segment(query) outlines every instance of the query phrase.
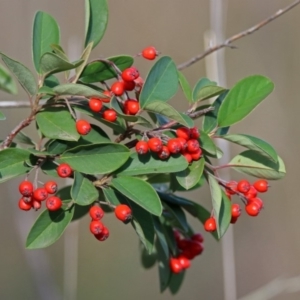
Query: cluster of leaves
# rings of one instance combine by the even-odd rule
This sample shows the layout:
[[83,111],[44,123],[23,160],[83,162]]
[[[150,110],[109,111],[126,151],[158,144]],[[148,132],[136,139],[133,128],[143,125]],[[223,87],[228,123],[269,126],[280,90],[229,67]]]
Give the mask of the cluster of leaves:
[[[169,267],[169,258],[179,254],[172,229],[177,228],[184,236],[190,236],[194,233],[187,220],[186,214],[190,214],[202,223],[213,214],[217,223],[217,232],[212,234],[217,240],[222,237],[230,224],[231,214],[231,203],[224,192],[216,173],[217,168],[230,167],[240,172],[260,178],[279,179],[285,175],[284,164],[271,145],[261,139],[243,134],[228,134],[230,126],[245,118],[273,89],[273,84],[268,78],[261,76],[251,76],[241,80],[228,91],[206,78],[201,78],[192,89],[183,73],[179,72],[173,60],[167,56],[160,57],[152,67],[138,96],[142,114],[131,116],[123,113],[117,97],[113,97],[107,107],[115,109],[119,117],[116,122],[109,122],[89,109],[88,102],[91,97],[106,97],[102,94],[112,79],[117,78],[117,70],[123,70],[133,65],[135,59],[131,56],[116,56],[89,62],[90,51],[99,43],[105,31],[108,19],[108,9],[106,0],[86,0],[86,26],[85,49],[77,61],[71,62],[60,45],[59,27],[53,17],[39,10],[34,19],[32,48],[34,66],[37,72],[37,79],[26,66],[0,52],[0,56],[10,72],[0,65],[0,89],[10,93],[16,93],[16,86],[10,74],[14,74],[20,84],[26,92],[31,105],[31,113],[2,141],[0,155],[0,183],[18,176],[28,174],[39,169],[47,175],[55,177],[57,164],[68,163],[74,171],[72,185],[64,187],[57,193],[64,203],[63,209],[52,213],[46,210],[38,217],[27,238],[26,247],[32,249],[49,246],[61,236],[69,223],[85,215],[92,204],[98,201],[114,205],[125,203],[131,207],[133,214],[132,225],[143,245],[142,256],[146,266],[158,261],[162,291],[169,287],[175,293],[184,274],[171,274]],[[190,128],[194,126],[194,120],[202,116],[199,142],[203,151],[203,158],[189,164],[182,155],[173,156],[163,162],[153,153],[141,156],[131,149],[142,136],[150,136],[164,128],[163,134],[172,137],[174,129],[183,126]],[[185,191],[200,188],[207,180],[212,196],[212,213],[198,203],[176,195],[177,191]],[[211,158],[220,159],[223,153],[215,144],[216,137],[242,146],[247,149],[222,166],[212,166]],[[76,112],[88,116],[93,120],[92,130],[87,136],[80,136],[76,130],[75,121]],[[183,91],[188,108],[185,113],[180,112],[167,102],[177,93],[180,86]],[[21,130],[34,122],[41,139],[36,144]],[[202,105],[202,101],[218,96],[212,104]],[[115,141],[111,140],[107,132],[110,128],[117,137]],[[5,116],[0,111],[0,119],[5,121]],[[62,80],[54,74],[63,73]],[[70,76],[70,70],[74,70],[74,75]]]

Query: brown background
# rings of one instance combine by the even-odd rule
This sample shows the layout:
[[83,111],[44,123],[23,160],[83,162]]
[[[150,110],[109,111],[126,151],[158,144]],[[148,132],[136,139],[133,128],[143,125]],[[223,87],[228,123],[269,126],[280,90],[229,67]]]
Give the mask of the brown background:
[[[240,79],[252,74],[260,74],[270,77],[275,83],[276,89],[259,108],[242,122],[231,129],[232,133],[247,133],[265,139],[273,145],[285,161],[288,173],[284,179],[278,182],[272,182],[272,188],[264,197],[265,209],[257,219],[243,215],[234,229],[237,288],[239,298],[281,276],[292,277],[300,275],[299,190],[299,99],[300,44],[299,40],[300,6],[261,30],[237,42],[238,50],[225,50],[226,71],[228,88]],[[113,0],[109,1],[110,17],[107,32],[101,43],[93,53],[93,57],[123,54],[135,54],[148,45],[154,45],[164,54],[172,56],[176,62],[180,63],[203,50],[203,34],[209,27],[209,1],[185,0]],[[111,238],[101,245],[88,232],[88,217],[81,220],[78,225],[79,245],[78,275],[77,292],[69,299],[171,299],[169,292],[160,295],[156,268],[144,271],[139,262],[138,241],[131,227],[124,226],[108,215],[105,220],[111,231]],[[0,254],[0,299],[63,299],[64,279],[64,238],[54,245],[44,250],[29,251],[24,249],[24,239],[37,214],[33,212],[26,213],[17,211],[19,179],[1,185],[0,234],[1,239]],[[31,33],[33,16],[38,9],[54,15],[61,27],[63,48],[68,48],[68,40],[76,39],[83,40],[84,28],[84,1],[34,0],[0,0],[0,50],[33,69],[31,58]],[[206,234],[205,250],[202,256],[196,259],[187,273],[185,282],[180,292],[174,299],[223,299],[223,288],[221,246]],[[226,36],[230,36],[253,25],[286,5],[290,1],[276,0],[229,0]],[[15,124],[28,113],[25,109],[4,110],[8,120],[1,123],[0,136],[4,137]],[[192,85],[205,74],[205,64],[201,62],[184,71]],[[294,281],[289,290],[271,298],[292,300],[300,297],[298,281]],[[209,191],[205,188],[193,193],[186,193],[186,196],[209,206]],[[139,60],[137,65],[145,76],[152,63]],[[0,93],[0,100],[25,99],[20,87],[20,93],[17,97]],[[177,107],[184,109],[186,104],[180,96],[174,99]],[[75,260],[67,271],[67,279],[74,275]],[[76,225],[66,231],[66,235],[76,234]],[[193,221],[193,225],[202,232],[202,225]],[[232,148],[232,156],[241,149]],[[234,178],[242,178],[236,172]],[[67,256],[72,257],[73,250]],[[261,299],[269,299],[263,295]]]

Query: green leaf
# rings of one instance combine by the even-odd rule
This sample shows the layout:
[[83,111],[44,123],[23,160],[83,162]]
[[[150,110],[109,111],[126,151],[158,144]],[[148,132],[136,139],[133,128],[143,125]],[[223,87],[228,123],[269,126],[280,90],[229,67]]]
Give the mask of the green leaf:
[[58,94],[59,95],[69,95],[91,97],[104,97],[104,95],[100,92],[93,89],[84,85],[71,83],[69,84],[64,84],[56,86],[53,88],[54,92]]
[[59,80],[53,75],[49,75],[51,76],[46,77],[44,81],[44,85],[47,87],[51,88],[51,89],[60,84]]
[[39,87],[38,94],[45,95],[49,95],[53,96],[56,95],[52,88],[51,88],[47,86],[42,86],[40,89]]
[[170,57],[164,56],[159,59],[154,65],[151,69],[146,79],[140,95],[140,99],[139,99],[141,107],[143,108],[154,101],[158,101],[165,102],[171,99],[176,93],[178,89],[178,74],[176,65]]
[[286,173],[284,162],[282,160],[278,155],[277,159],[278,161],[276,163],[252,150],[247,150],[234,157],[228,165],[229,167],[233,167],[234,170],[250,175],[255,176],[253,177],[263,178],[271,180],[275,180],[280,179],[284,177]]
[[184,280],[185,272],[185,270],[178,274],[172,273],[170,279],[169,284],[169,288],[172,295],[173,295],[177,294]]
[[220,158],[221,158],[223,154],[222,150],[217,147],[214,142],[213,139],[208,136],[209,135],[202,131],[200,131],[200,144],[202,149],[205,153],[206,154],[219,159]]
[[148,254],[148,251],[144,248],[146,247],[142,246],[140,252],[141,250],[141,262],[142,266],[146,269],[149,269],[153,267],[157,261],[157,254],[155,250],[152,254]]
[[213,176],[209,174],[208,176],[208,180],[211,193],[213,207],[214,215],[215,221],[216,219],[218,238],[220,239],[225,233],[229,226],[231,218],[231,203],[230,201],[220,187],[220,186],[216,180]]
[[169,173],[181,171],[187,168],[188,164],[186,160],[182,155],[172,156],[167,160],[160,160],[156,155],[152,153],[148,153],[144,155],[139,155],[135,152],[130,155],[130,157],[127,162],[117,172],[118,175],[141,175],[146,174],[165,173]]
[[24,174],[28,172],[30,168],[25,164],[25,161],[29,159],[30,154],[27,150],[15,148],[10,148],[0,151],[0,183],[4,182],[20,175]]
[[91,204],[96,200],[98,199],[98,192],[94,185],[93,185],[91,181],[86,178],[80,173],[75,171],[74,174],[74,180],[71,191],[71,196],[75,203],[76,203],[83,206]]
[[177,180],[180,185],[187,190],[191,189],[193,187],[199,182],[203,172],[204,168],[205,162],[204,158],[199,159],[201,160],[195,161],[184,170],[179,172],[175,174]]
[[224,92],[225,88],[217,86],[215,82],[213,82],[206,78],[201,78],[196,84],[193,90],[192,95],[192,101],[195,102],[205,100],[218,95]]
[[86,20],[86,27],[85,46],[86,46],[91,42],[93,42],[93,48],[96,47],[101,40],[104,35],[107,26],[108,20],[108,8],[107,1],[105,0],[87,0],[85,1],[90,3],[85,5],[85,9],[89,9],[89,13],[86,13],[86,18],[88,18],[88,20]]
[[189,102],[192,102],[192,90],[186,78],[183,74],[182,72],[178,71],[179,82],[183,92],[186,98]]
[[54,53],[47,52],[42,55],[40,62],[40,71],[45,77],[50,75],[51,74],[57,73],[73,69],[79,66],[83,63],[83,60],[80,60],[74,63],[71,63],[63,59]]
[[152,186],[146,182],[141,179],[133,177],[125,176],[121,176],[117,178],[114,178],[111,182],[114,188],[140,206],[154,215],[160,216],[162,212],[162,205],[158,196],[156,192]]
[[60,33],[58,25],[54,18],[50,15],[42,11],[38,11],[35,16],[33,27],[33,38],[32,43],[33,59],[34,65],[37,71],[40,72],[40,60],[44,53],[52,51],[51,46],[53,44],[60,44]]
[[[80,81],[84,83],[92,83],[102,81],[104,81],[117,77],[117,74],[114,68],[108,63],[104,61],[96,61],[89,63],[84,69],[80,77]],[[133,57],[129,56],[117,56],[113,57],[110,57],[105,60],[110,61],[113,63],[122,71],[131,66],[133,66],[132,65],[134,61]]]
[[156,233],[157,239],[161,246],[162,251],[164,252],[164,256],[168,258],[169,258],[169,250],[168,246],[164,232],[163,227],[159,220],[159,218],[154,217],[153,220],[154,228]]
[[219,127],[224,127],[229,126],[238,122],[244,118],[264,99],[273,91],[274,85],[272,81],[268,78],[263,76],[257,75],[253,75],[245,78],[238,82],[229,92],[222,103],[218,113],[218,123]]
[[224,135],[219,137],[226,140],[227,140],[231,142],[245,147],[253,151],[257,152],[261,155],[266,157],[276,163],[278,160],[278,156],[274,148],[269,144],[263,140],[260,139],[256,137],[244,134],[233,134],[229,135]]
[[0,66],[0,90],[4,91],[11,94],[17,94],[17,88],[15,82],[8,71],[1,65]]
[[180,113],[174,108],[170,105],[161,101],[156,101],[152,100],[152,101],[147,103],[144,107],[144,110],[154,113],[155,113],[168,117],[169,119],[177,121],[178,123],[190,128],[194,126],[194,122],[191,118],[184,114]]
[[14,140],[17,143],[19,143],[31,146],[35,146],[35,144],[30,137],[26,135],[23,131],[19,131]]
[[170,213],[177,222],[180,227],[184,232],[188,233],[189,229],[189,225],[188,225],[186,217],[183,211],[179,205],[175,205],[170,203],[164,203],[164,205],[169,213]]
[[176,178],[175,174],[170,174],[170,180],[169,178],[170,187],[169,185],[170,190],[174,192],[177,191],[183,192],[190,191],[197,189],[201,187],[202,187],[205,182],[205,177],[203,173],[200,179],[193,187],[188,190],[187,190],[179,184]]
[[50,46],[54,53],[61,58],[66,61],[69,62],[69,59],[65,52],[61,46],[57,44],[51,44]]
[[63,233],[67,226],[71,222],[74,212],[74,208],[67,211],[61,210],[56,211],[52,212],[46,209],[38,218],[29,233],[26,242],[26,249],[33,249],[44,248],[51,245],[59,239]]
[[118,144],[110,143],[102,144],[84,145],[68,150],[61,155],[60,159],[61,161],[69,164],[73,169],[83,173],[92,175],[109,173],[114,171],[124,164],[128,158],[130,154],[129,149],[122,145]]
[[67,109],[57,108],[48,108],[41,112],[36,115],[36,121],[38,125],[40,130],[45,137],[52,139],[59,139],[69,141],[77,141],[80,137],[76,129],[75,121],[72,117],[70,113]]
[[35,95],[37,90],[37,86],[36,81],[33,75],[29,69],[19,62],[12,59],[0,52],[3,61],[11,72],[15,75],[23,89],[31,96]]

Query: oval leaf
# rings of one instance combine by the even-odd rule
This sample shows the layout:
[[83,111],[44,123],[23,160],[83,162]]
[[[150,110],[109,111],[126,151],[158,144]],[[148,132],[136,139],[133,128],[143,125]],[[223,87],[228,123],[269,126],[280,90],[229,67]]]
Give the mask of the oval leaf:
[[84,177],[81,173],[77,172],[75,172],[74,176],[74,180],[71,191],[71,196],[75,203],[76,203],[83,206],[88,205],[92,203],[96,200],[98,199],[98,192],[94,185],[93,185],[91,181]]
[[26,249],[33,249],[44,248],[54,243],[60,238],[67,226],[71,222],[74,213],[74,209],[72,209],[65,211],[61,209],[57,211],[51,212],[48,210],[46,210],[40,215],[31,229],[28,235],[26,242]]
[[13,79],[7,70],[1,65],[0,66],[0,90],[4,91],[11,94],[17,94],[17,88],[15,83]]
[[217,86],[216,83],[211,81],[207,78],[201,78],[196,84],[193,90],[192,95],[192,101],[195,102],[205,100],[218,95],[222,93],[225,89],[222,87]]
[[160,216],[162,212],[162,205],[158,196],[156,192],[152,186],[146,182],[141,179],[127,176],[122,176],[115,178],[111,182],[114,188],[131,200],[149,212],[154,215]]
[[274,83],[268,78],[263,76],[257,75],[253,75],[245,78],[238,82],[229,92],[223,102],[219,110],[218,115],[218,123],[219,127],[224,127],[229,126],[238,122],[244,118],[264,99],[272,92],[274,88]]
[[85,1],[90,3],[84,7],[89,10],[88,14],[87,12],[85,16],[89,18],[86,20],[86,24],[87,28],[86,27],[85,47],[91,42],[93,42],[93,48],[96,47],[101,40],[105,32],[107,26],[108,18],[108,8],[107,1],[105,0],[87,0]]
[[179,82],[183,92],[186,98],[189,102],[192,102],[192,90],[186,78],[183,74],[182,72],[178,71]]
[[70,84],[64,84],[56,86],[53,89],[56,94],[61,95],[72,95],[76,96],[76,95],[88,97],[105,97],[102,93],[91,88],[81,84],[76,84],[72,83]]
[[139,101],[142,108],[149,104],[153,101],[159,100],[164,102],[170,100],[176,93],[178,89],[178,74],[176,65],[170,57],[164,56],[159,59],[154,65],[151,69],[147,77],[141,92]]
[[97,174],[105,174],[114,171],[124,164],[128,158],[130,154],[129,149],[122,145],[118,144],[110,143],[105,144],[99,144],[78,146],[63,153],[60,158],[61,161],[69,164],[73,169],[86,174],[96,175]]
[[41,131],[45,137],[52,139],[59,139],[69,141],[77,141],[80,137],[76,129],[75,121],[68,110],[59,108],[50,108],[41,112],[36,115],[36,121]]
[[33,42],[32,46],[33,56],[34,65],[37,71],[40,72],[40,60],[43,54],[47,52],[52,52],[51,45],[60,43],[60,33],[58,24],[52,16],[42,11],[38,11],[35,16],[33,27],[33,37],[32,42]]
[[277,163],[274,162],[265,157],[260,155],[256,152],[251,150],[247,150],[234,157],[228,165],[237,171],[254,176],[254,177],[263,178],[271,180],[275,180],[280,179],[284,177],[286,172],[284,163],[280,157],[277,157],[278,161]]
[[207,155],[218,158],[218,159],[222,157],[223,153],[222,150],[217,147],[214,142],[209,135],[202,131],[200,131],[200,144],[202,149]]

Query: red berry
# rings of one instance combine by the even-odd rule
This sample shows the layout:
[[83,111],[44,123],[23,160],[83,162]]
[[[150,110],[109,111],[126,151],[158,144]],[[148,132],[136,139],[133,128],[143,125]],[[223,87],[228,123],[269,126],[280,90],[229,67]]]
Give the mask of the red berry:
[[91,128],[91,127],[90,123],[85,120],[81,119],[76,122],[76,128],[78,133],[82,135],[86,135],[90,132]]
[[33,209],[37,210],[36,211],[41,208],[42,205],[40,201],[34,200],[33,200],[31,204]]
[[176,138],[176,139],[180,144],[181,148],[181,152],[184,151],[185,153],[187,146],[187,142],[184,138],[180,137]]
[[214,232],[216,229],[216,222],[214,218],[215,217],[211,217],[209,218],[205,221],[204,228],[206,231],[210,232]]
[[122,72],[122,74],[121,75],[123,80],[126,81],[132,81],[138,78],[139,76],[139,71],[134,67],[130,67],[126,69]]
[[225,189],[227,193],[231,195],[235,195],[237,191],[237,182],[235,181],[230,181],[228,182],[227,183]]
[[139,102],[135,100],[129,99],[124,102],[124,113],[130,115],[136,115],[140,109],[140,107]]
[[184,249],[181,253],[181,255],[189,259],[190,260],[194,259],[195,257],[195,256],[192,252],[190,248],[188,248]]
[[196,152],[192,153],[191,154],[192,159],[195,161],[199,160],[202,154],[202,151],[200,147]]
[[238,219],[238,217],[233,217],[232,215],[230,223],[233,224],[235,224]]
[[191,251],[194,256],[200,255],[203,251],[204,248],[203,248],[202,244],[196,241],[190,241],[190,243],[189,247]]
[[44,186],[48,194],[55,194],[57,190],[57,183],[53,181],[49,181],[45,183]]
[[141,77],[139,77],[135,80],[134,80],[137,91],[139,92],[143,86],[144,82],[143,78]]
[[163,146],[162,142],[159,138],[153,137],[148,140],[148,145],[151,151],[154,152],[158,152],[162,150],[162,146]]
[[33,184],[29,181],[22,181],[19,186],[19,190],[22,195],[25,196],[30,196],[32,194],[33,190]]
[[101,241],[105,241],[109,236],[109,232],[108,228],[104,226],[104,227],[101,233],[97,234],[94,235],[97,240]]
[[189,246],[189,240],[187,239],[180,239],[179,241],[178,239],[177,245],[180,250],[184,250],[188,248]]
[[251,184],[246,180],[242,180],[238,182],[237,186],[237,190],[241,193],[246,193],[250,190]]
[[131,220],[132,216],[132,212],[130,207],[126,205],[122,204],[118,205],[117,205],[115,209],[115,216],[120,220],[125,223],[129,222]]
[[248,204],[253,203],[254,203],[260,208],[258,209],[262,209],[264,204],[263,203],[263,202],[260,198],[256,197],[254,198],[252,198],[248,200]]
[[241,215],[241,209],[239,205],[240,204],[232,204],[231,209],[231,216],[237,218]]
[[189,153],[193,153],[197,152],[200,147],[199,142],[195,139],[191,139],[187,141],[187,149]]
[[102,101],[97,98],[91,98],[89,102],[89,106],[92,111],[96,112],[100,112],[103,106],[103,105]]
[[137,142],[137,143],[135,147],[137,153],[141,155],[148,153],[149,147],[147,142],[145,141],[141,141]]
[[96,206],[92,206],[89,211],[89,215],[91,216],[92,220],[97,220],[95,221],[99,220],[98,221],[102,219],[104,215],[104,212],[102,208],[98,206],[94,205]]
[[62,200],[59,198],[55,196],[53,196],[49,197],[46,201],[46,206],[49,211],[55,211],[59,210],[62,206]]
[[183,255],[181,255],[176,259],[178,259],[180,264],[181,264],[182,268],[185,269],[189,268],[191,264],[189,259]]
[[117,114],[115,110],[111,109],[106,109],[108,110],[104,111],[103,116],[104,119],[111,122],[115,122],[117,118]]
[[181,272],[183,269],[183,268],[180,262],[177,258],[170,258],[170,268],[172,272],[173,273],[177,274]]
[[185,140],[189,140],[190,138],[190,129],[189,129],[185,127],[181,127],[176,130],[176,134],[178,138],[184,138]]
[[98,98],[99,100],[105,103],[109,103],[111,99],[112,95],[112,93],[110,91],[106,90],[104,92],[103,90],[103,95],[107,96],[105,97],[107,98],[102,97],[104,98],[100,97],[102,98]]
[[155,48],[156,47],[150,46],[145,48],[144,48],[142,52],[142,56],[146,59],[150,60],[154,60],[158,54],[158,53]]
[[188,163],[191,163],[193,159],[192,158],[191,154],[186,152],[184,153],[183,154],[183,155],[186,159]]
[[167,147],[170,153],[175,154],[180,152],[181,150],[181,143],[175,138],[173,139],[169,139],[167,143]]
[[204,240],[203,235],[201,233],[197,233],[193,235],[192,234],[191,238],[194,242],[195,241],[202,243]]
[[254,203],[250,202],[252,203],[247,204],[245,208],[246,211],[248,215],[253,216],[257,216],[259,214],[260,210],[259,205],[253,202]]
[[130,91],[134,90],[134,89],[136,85],[135,81],[125,81],[123,82],[124,84],[124,88],[126,91]]
[[63,163],[59,165],[56,170],[57,170],[57,174],[61,177],[64,178],[68,177],[72,174],[72,170],[70,166],[68,164],[64,163]]
[[37,188],[33,193],[33,198],[38,201],[42,201],[46,200],[46,199],[48,196],[48,194],[45,188],[41,187],[42,188]]
[[261,179],[257,181],[253,184],[253,185],[256,190],[261,193],[263,193],[267,191],[269,186],[268,185],[268,181],[264,180],[265,179]]
[[21,210],[28,211],[31,209],[32,205],[31,203],[27,203],[26,200],[25,202],[23,198],[21,198],[18,203],[18,205]]
[[90,224],[90,232],[95,235],[102,233],[102,232],[104,228],[104,227],[103,223],[97,220],[92,220]]
[[111,89],[112,93],[116,95],[117,96],[121,96],[124,92],[124,83],[122,81],[118,81],[114,83],[113,83],[111,87]]
[[253,187],[255,186],[251,186],[248,192],[243,194],[245,195],[244,196],[249,200],[256,197],[257,195],[257,190]]
[[200,134],[197,127],[194,127],[190,129],[190,135],[191,139],[198,139],[200,136]]
[[158,153],[158,157],[162,160],[168,159],[170,156],[170,152],[168,147],[164,145],[163,145],[161,150]]

